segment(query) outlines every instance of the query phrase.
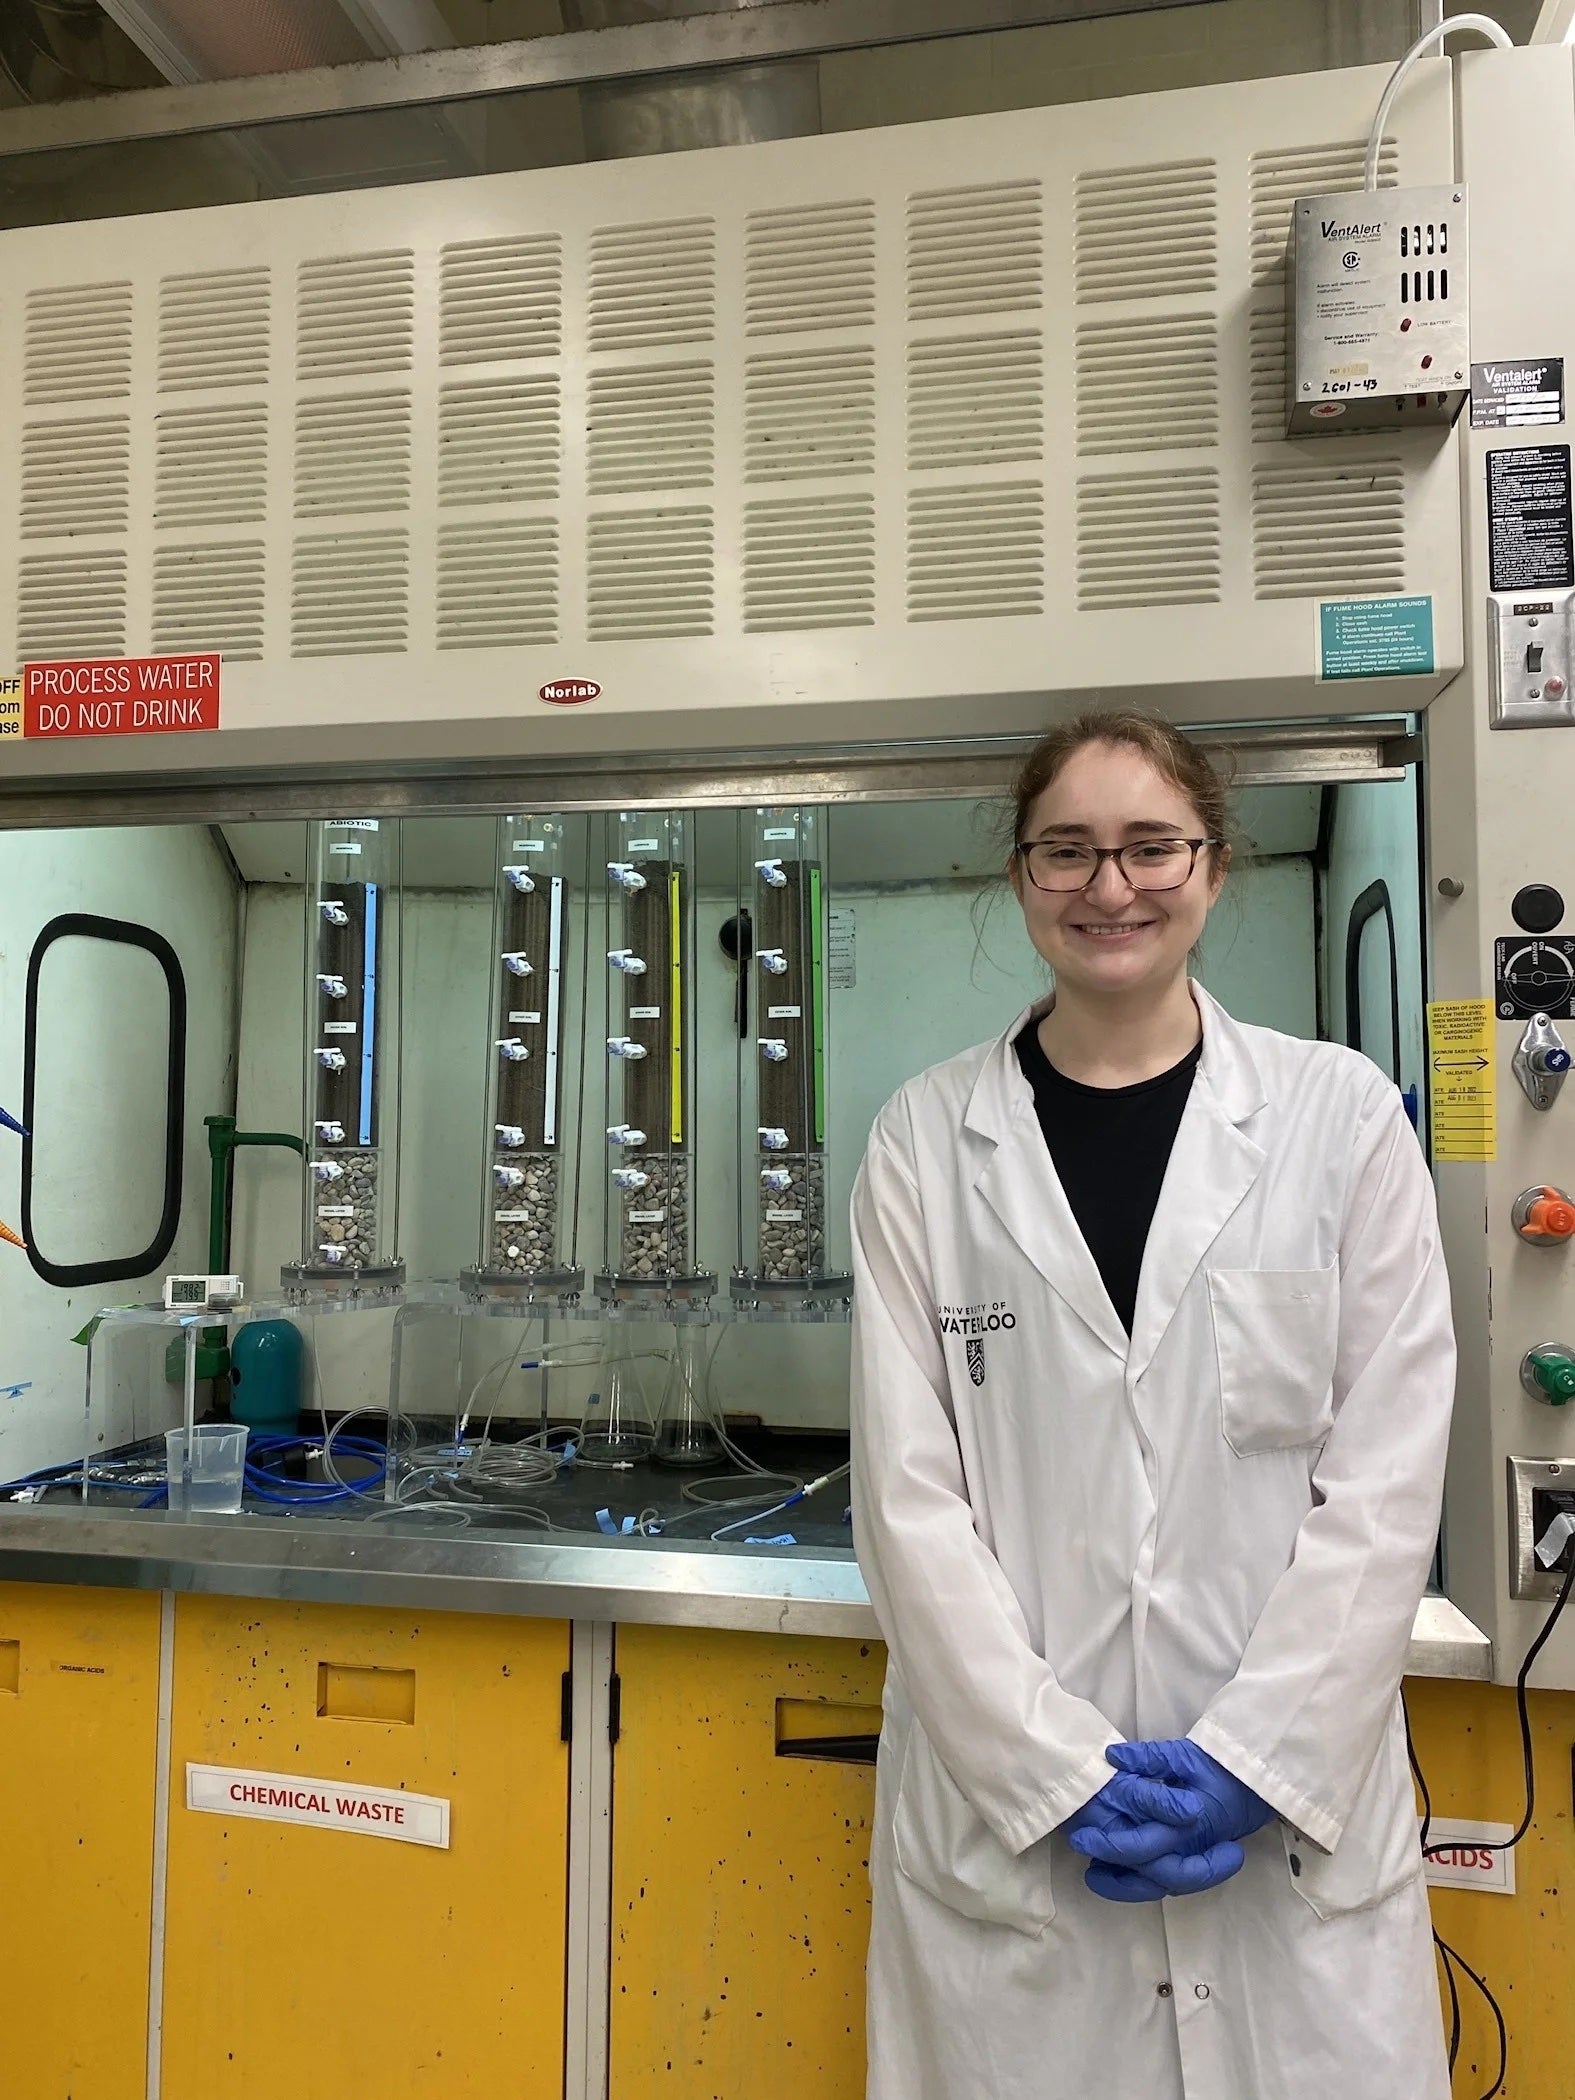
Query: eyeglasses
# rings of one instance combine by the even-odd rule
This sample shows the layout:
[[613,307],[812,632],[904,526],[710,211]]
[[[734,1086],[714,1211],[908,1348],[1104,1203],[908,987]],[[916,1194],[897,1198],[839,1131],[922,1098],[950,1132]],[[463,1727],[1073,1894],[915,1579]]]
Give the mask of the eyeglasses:
[[1147,838],[1114,849],[1067,841],[1034,841],[1018,844],[1013,851],[1023,861],[1030,883],[1040,891],[1069,893],[1081,891],[1094,883],[1103,860],[1112,860],[1129,887],[1136,891],[1159,892],[1182,888],[1190,878],[1200,849],[1223,846],[1224,840],[1185,838]]

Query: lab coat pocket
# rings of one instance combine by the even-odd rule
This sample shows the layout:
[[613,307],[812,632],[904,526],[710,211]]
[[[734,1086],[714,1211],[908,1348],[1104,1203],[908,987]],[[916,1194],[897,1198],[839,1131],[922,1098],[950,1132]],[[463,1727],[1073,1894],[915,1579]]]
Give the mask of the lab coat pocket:
[[1030,1937],[1039,1937],[1056,1915],[1051,1886],[1050,1838],[1041,1839],[1017,1856],[1008,1851],[961,1793],[915,1720],[910,1729],[903,1759],[893,1830],[896,1859],[903,1876],[950,1909],[978,1922],[1003,1926]]
[[1322,1853],[1286,1829],[1287,1863],[1295,1890],[1321,1918],[1327,1920],[1377,1906],[1422,1873],[1422,1858],[1402,1720],[1397,1709],[1337,1846],[1332,1852]]
[[1239,1457],[1315,1445],[1327,1436],[1333,1424],[1333,1374],[1338,1342],[1339,1296],[1337,1272],[1332,1268],[1298,1270],[1218,1269],[1208,1276],[1216,1349],[1224,1436]]

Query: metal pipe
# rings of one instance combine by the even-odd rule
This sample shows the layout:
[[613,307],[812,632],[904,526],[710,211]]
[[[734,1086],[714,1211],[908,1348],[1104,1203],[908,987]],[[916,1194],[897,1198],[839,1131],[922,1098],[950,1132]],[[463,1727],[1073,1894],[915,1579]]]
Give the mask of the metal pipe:
[[747,66],[909,42],[1007,31],[1204,4],[1207,0],[775,0],[775,4],[418,54],[401,58],[192,86],[150,89],[0,111],[0,158],[89,146],[192,135],[402,108],[417,108],[538,89],[615,82]]

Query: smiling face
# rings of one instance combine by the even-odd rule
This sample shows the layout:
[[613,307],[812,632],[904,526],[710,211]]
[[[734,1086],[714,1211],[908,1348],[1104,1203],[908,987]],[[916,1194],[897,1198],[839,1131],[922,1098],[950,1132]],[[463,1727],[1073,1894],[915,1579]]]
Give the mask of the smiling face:
[[[1223,885],[1228,849],[1203,850],[1182,887],[1157,893],[1133,889],[1112,859],[1101,860],[1095,878],[1081,891],[1047,893],[1030,884],[1020,855],[1014,859],[1012,877],[1033,946],[1055,972],[1058,989],[1099,999],[1158,997],[1185,973],[1188,956]],[[1022,829],[1021,840],[1117,847],[1163,838],[1201,839],[1210,830],[1186,794],[1164,778],[1143,753],[1126,743],[1090,742],[1078,747],[1034,804]]]

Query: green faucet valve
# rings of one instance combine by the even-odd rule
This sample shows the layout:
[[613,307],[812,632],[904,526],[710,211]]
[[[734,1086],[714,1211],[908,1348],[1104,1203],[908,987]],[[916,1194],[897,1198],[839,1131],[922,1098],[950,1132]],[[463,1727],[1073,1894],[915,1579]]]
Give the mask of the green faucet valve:
[[1561,1343],[1551,1342],[1537,1345],[1526,1353],[1521,1362],[1521,1382],[1530,1396],[1546,1404],[1561,1408],[1575,1399],[1575,1349]]

